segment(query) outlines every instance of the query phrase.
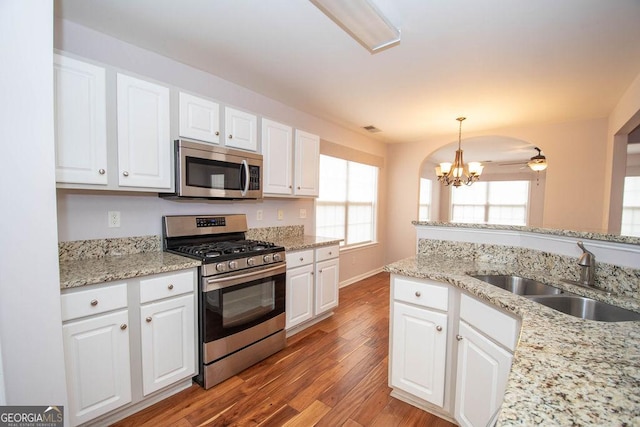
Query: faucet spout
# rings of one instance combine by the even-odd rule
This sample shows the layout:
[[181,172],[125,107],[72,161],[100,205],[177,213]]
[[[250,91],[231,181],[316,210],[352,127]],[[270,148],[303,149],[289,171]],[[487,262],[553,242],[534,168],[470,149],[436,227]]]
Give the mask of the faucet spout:
[[591,286],[595,286],[595,272],[596,266],[595,255],[591,252],[586,249],[581,241],[576,243],[583,252],[581,256],[578,261],[578,265],[580,266],[580,283],[584,285]]

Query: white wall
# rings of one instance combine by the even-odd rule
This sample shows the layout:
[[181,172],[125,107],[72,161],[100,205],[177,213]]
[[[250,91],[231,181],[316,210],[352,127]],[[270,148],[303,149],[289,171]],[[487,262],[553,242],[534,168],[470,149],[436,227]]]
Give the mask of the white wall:
[[[215,76],[68,21],[56,20],[55,25],[55,47],[66,53],[164,83],[270,119],[319,135],[321,139],[381,157],[386,158],[386,145],[361,134],[293,108]],[[160,234],[161,215],[170,214],[221,213],[246,213],[250,227],[261,227],[287,225],[304,225],[306,234],[314,234],[314,212],[312,200],[294,199],[267,199],[257,202],[178,202],[158,199],[156,195],[132,193],[74,192],[58,190],[59,235],[61,241],[152,234]],[[384,231],[386,222],[386,170],[381,170],[381,198],[379,202],[379,244],[341,254],[340,281],[345,282],[382,268],[384,260]],[[106,215],[109,210],[120,210],[122,226],[118,229],[106,228]],[[256,221],[256,212],[259,208],[263,210],[264,221]],[[284,210],[284,221],[277,221],[276,215],[278,209]],[[307,210],[307,219],[299,219],[301,207]]]
[[55,200],[52,65],[53,23],[53,2],[46,0],[3,0],[0,4],[0,49],[0,91],[3,101],[0,105],[0,129],[3,136],[3,160],[0,172],[2,209],[0,225],[2,240],[0,247],[0,336],[6,403],[10,405],[67,405],[61,323]]

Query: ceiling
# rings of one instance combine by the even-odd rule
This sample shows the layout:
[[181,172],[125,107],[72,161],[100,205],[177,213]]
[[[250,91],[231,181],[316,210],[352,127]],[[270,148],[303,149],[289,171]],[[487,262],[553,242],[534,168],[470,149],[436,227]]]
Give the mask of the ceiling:
[[[296,108],[366,134],[387,143],[418,141],[441,136],[457,140],[458,116],[467,116],[463,131],[470,132],[513,126],[607,117],[640,70],[640,0],[376,0],[377,5],[402,32],[401,44],[372,55],[307,0],[55,0],[56,15],[211,73]],[[371,135],[361,128],[371,124],[382,131]]]

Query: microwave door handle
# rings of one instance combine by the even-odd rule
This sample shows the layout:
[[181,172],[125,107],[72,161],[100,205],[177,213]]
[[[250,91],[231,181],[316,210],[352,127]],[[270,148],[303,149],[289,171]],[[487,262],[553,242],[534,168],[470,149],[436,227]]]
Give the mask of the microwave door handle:
[[241,168],[244,169],[245,173],[245,180],[244,185],[241,191],[241,196],[245,196],[249,188],[249,183],[250,179],[249,172],[249,167],[247,161],[243,159],[241,164]]

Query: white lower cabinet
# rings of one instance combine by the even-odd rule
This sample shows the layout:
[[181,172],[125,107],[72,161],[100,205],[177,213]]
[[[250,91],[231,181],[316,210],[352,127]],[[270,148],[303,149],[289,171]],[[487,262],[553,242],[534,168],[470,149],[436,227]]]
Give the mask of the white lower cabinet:
[[107,424],[143,408],[158,399],[161,388],[166,395],[180,391],[168,391],[182,380],[188,380],[195,374],[196,326],[194,289],[196,280],[196,269],[148,276],[123,282],[113,282],[63,290],[61,296],[62,324],[69,403],[70,425],[76,425],[91,421]]
[[461,426],[485,426],[490,424],[501,405],[512,360],[512,354],[496,344],[491,340],[475,330],[463,321],[460,321],[457,338],[459,342],[458,354],[455,407],[455,417]]
[[390,379],[392,387],[397,387],[409,393],[436,405],[442,406],[444,397],[446,354],[446,335],[447,315],[442,313],[398,302],[394,302],[393,315],[393,332],[394,341],[391,358],[392,364],[391,369],[392,375]]
[[339,246],[335,245],[312,249],[288,252],[287,256],[286,315],[286,329],[290,330],[297,326],[315,319],[330,312],[334,307],[338,306],[339,294]]
[[65,350],[65,363],[67,379],[70,423],[74,425],[80,424],[131,402],[131,381],[129,355],[128,313],[126,309],[66,323],[63,327],[63,339]]
[[391,282],[391,322],[389,380],[393,395],[398,398],[437,415],[456,421],[463,426],[488,426],[495,422],[503,397],[520,328],[520,320],[480,300],[466,294],[456,287],[443,282],[392,275]]

